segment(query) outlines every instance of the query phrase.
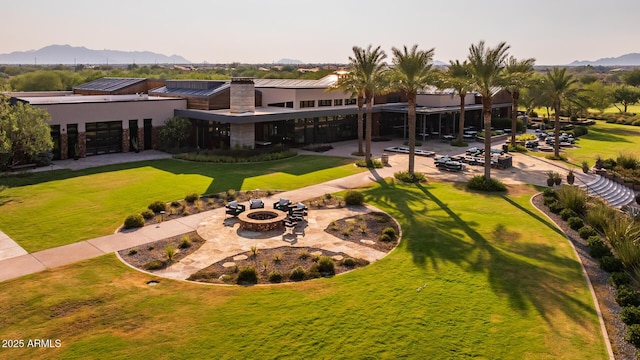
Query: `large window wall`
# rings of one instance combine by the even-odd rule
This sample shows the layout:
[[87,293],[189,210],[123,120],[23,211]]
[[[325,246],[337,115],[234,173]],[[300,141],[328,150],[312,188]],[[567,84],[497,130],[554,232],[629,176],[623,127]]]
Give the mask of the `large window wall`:
[[86,156],[120,152],[122,151],[122,121],[110,121],[108,122],[94,122],[86,123],[85,127],[86,131]]
[[256,141],[267,141],[274,144],[283,143],[289,144],[295,146],[302,146],[306,144],[311,144],[326,143],[346,140],[355,139],[357,135],[357,116],[353,115],[341,116],[333,116],[309,118],[305,118],[256,124]]

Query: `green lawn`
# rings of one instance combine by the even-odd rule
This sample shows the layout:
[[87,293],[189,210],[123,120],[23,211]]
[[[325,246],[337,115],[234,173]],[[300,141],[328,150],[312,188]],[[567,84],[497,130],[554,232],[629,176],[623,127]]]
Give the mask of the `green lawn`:
[[63,346],[57,349],[0,349],[3,358],[151,358],[156,359],[211,358],[220,359],[325,358],[338,359],[387,358],[455,359],[470,358],[499,359],[607,359],[606,351],[592,301],[580,267],[567,240],[528,202],[535,189],[520,188],[510,196],[469,193],[457,185],[438,183],[413,188],[385,183],[364,191],[368,201],[398,218],[404,233],[401,245],[387,257],[365,268],[331,278],[296,284],[246,287],[209,286],[162,279],[156,287],[145,284],[156,277],[137,272],[119,262],[112,255],[0,283],[0,338],[5,339],[61,339]]
[[350,175],[364,170],[353,165],[353,160],[327,156],[298,156],[293,158],[271,162],[246,164],[216,164],[189,162],[172,159],[114,165],[74,172],[69,170],[39,173],[26,177],[1,178],[2,183],[11,187],[0,194],[0,229],[30,252],[37,251],[109,234],[119,227],[127,215],[142,211],[154,200],[169,201],[184,198],[188,193],[211,194],[231,189],[242,190],[290,190]]
[[604,158],[617,158],[619,154],[623,152],[635,154],[640,159],[640,127],[615,124],[609,124],[599,120],[596,125],[590,126],[588,134],[580,137],[577,148],[565,150],[565,153],[570,163],[580,166],[583,161],[587,161],[591,167],[595,162],[597,156]]

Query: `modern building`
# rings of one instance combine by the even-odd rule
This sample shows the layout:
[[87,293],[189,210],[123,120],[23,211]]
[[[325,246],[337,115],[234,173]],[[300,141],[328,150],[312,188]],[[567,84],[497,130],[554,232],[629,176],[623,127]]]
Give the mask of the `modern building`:
[[[47,110],[51,115],[52,134],[56,145],[54,157],[63,159],[77,155],[82,157],[107,153],[132,151],[136,147],[142,150],[159,147],[158,132],[169,117],[180,116],[191,120],[193,127],[189,145],[203,149],[235,147],[249,148],[283,143],[292,146],[327,143],[357,138],[357,101],[344,91],[330,89],[338,80],[338,74],[314,80],[233,78],[229,81],[189,80],[160,80],[133,78],[103,78],[79,86],[72,92],[54,93],[11,93],[13,101],[22,101]],[[460,109],[458,96],[451,91],[425,89],[417,98],[417,133],[422,140],[456,133]],[[374,137],[407,137],[407,105],[405,96],[399,92],[376,97],[373,109],[371,128]],[[480,97],[469,93],[465,99],[465,126],[482,127]],[[507,91],[496,89],[493,96],[495,117],[509,117],[511,108],[511,96]]]

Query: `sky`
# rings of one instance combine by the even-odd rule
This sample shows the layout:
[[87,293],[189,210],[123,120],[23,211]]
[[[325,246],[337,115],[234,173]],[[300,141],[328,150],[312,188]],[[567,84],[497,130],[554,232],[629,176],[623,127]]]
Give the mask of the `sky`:
[[536,65],[564,65],[576,60],[595,60],[605,57],[615,57],[628,53],[640,53],[640,0],[457,0],[453,1],[405,0],[224,0],[187,0],[175,1],[153,0],[112,0],[106,1],[84,0],[21,0],[3,2],[0,25],[0,54],[39,49],[52,44],[80,46],[98,50],[150,51],[168,55],[180,55],[194,63],[271,63],[283,58],[297,59],[307,63],[347,63],[353,46],[379,45],[390,56],[392,47],[417,44],[420,49],[435,49],[434,60],[445,61],[467,58],[469,46],[483,40],[492,47],[503,41],[510,45],[510,54],[518,58],[536,58]]

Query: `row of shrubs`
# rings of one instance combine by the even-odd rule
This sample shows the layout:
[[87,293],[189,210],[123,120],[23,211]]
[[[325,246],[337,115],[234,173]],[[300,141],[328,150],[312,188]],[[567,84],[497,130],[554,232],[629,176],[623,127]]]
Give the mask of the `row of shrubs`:
[[618,113],[612,113],[594,114],[590,114],[591,118],[599,120],[603,120],[608,123],[613,123],[627,125],[640,126],[640,115],[632,113],[627,113],[622,112]]
[[[640,349],[640,298],[636,289],[633,285],[633,278],[626,272],[623,261],[614,255],[611,249],[594,227],[585,224],[581,215],[585,215],[587,207],[585,194],[584,201],[575,199],[580,197],[582,190],[576,187],[564,186],[557,192],[550,188],[544,190],[543,201],[550,211],[559,214],[562,219],[567,222],[569,227],[577,231],[580,237],[586,240],[590,255],[597,260],[601,269],[611,274],[609,281],[616,290],[616,302],[622,307],[621,320],[628,325],[625,339],[636,347]],[[602,230],[606,223],[598,218],[603,215],[611,220],[611,213],[596,214],[596,212],[602,212],[600,204],[593,209],[593,213],[587,212],[587,219],[596,220],[592,224]]]
[[297,155],[297,152],[280,146],[276,146],[269,148],[243,149],[229,149],[223,150],[217,149],[192,152],[185,152],[174,155],[174,158],[191,161],[201,162],[224,163],[260,162],[278,160],[292,157]]
[[[325,256],[320,256],[314,264],[306,271],[301,265],[296,267],[286,274],[278,270],[273,270],[266,275],[270,283],[279,283],[287,279],[296,282],[316,278],[335,275],[335,262],[331,257]],[[257,284],[259,276],[258,272],[254,266],[247,266],[239,270],[236,283],[242,285]],[[358,260],[351,258],[345,258],[339,262],[341,266],[352,268],[359,264],[357,263],[365,264],[362,260]]]
[[[146,221],[151,219],[167,209],[167,204],[161,201],[155,201],[148,205],[147,209],[137,214],[132,214],[126,217],[124,224],[125,229],[139,228],[144,226]],[[185,196],[184,200],[189,204],[195,203],[201,197],[196,193],[192,193]],[[179,202],[171,202],[171,207],[177,207],[181,206]]]
[[471,178],[467,183],[467,188],[471,190],[481,191],[488,192],[502,192],[506,191],[506,185],[498,179],[490,178],[488,181],[483,175],[478,175]]

